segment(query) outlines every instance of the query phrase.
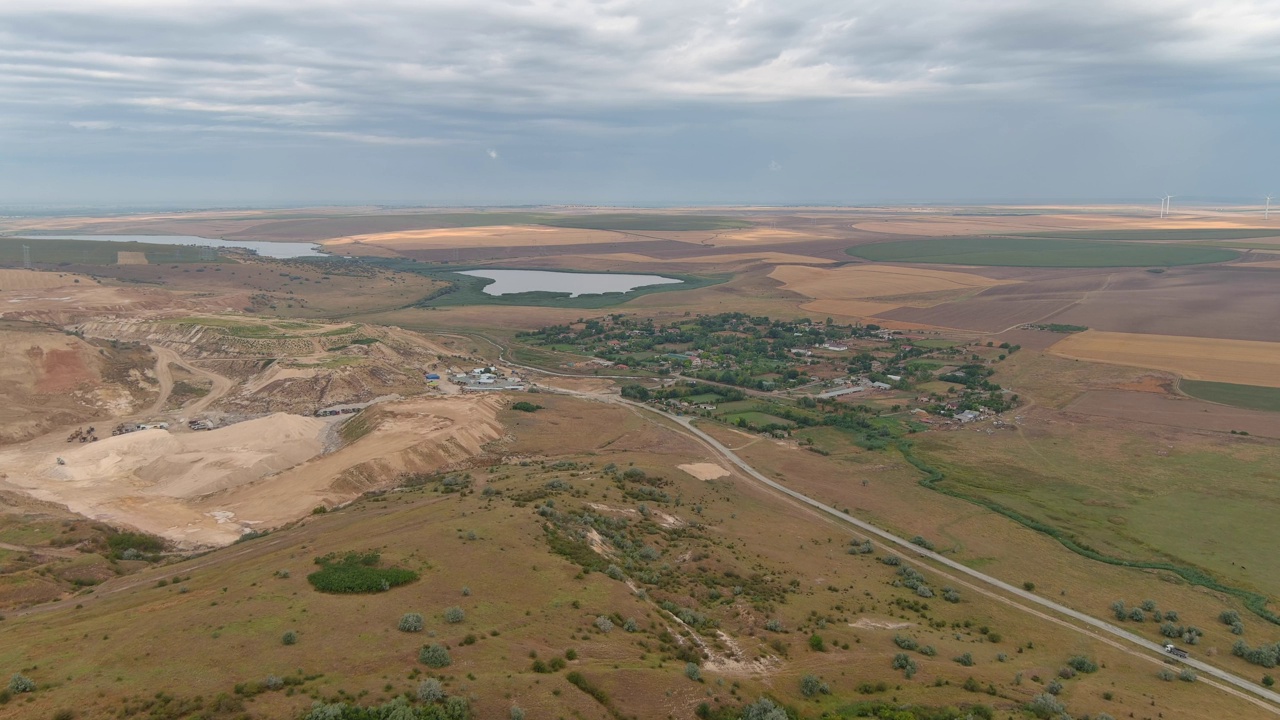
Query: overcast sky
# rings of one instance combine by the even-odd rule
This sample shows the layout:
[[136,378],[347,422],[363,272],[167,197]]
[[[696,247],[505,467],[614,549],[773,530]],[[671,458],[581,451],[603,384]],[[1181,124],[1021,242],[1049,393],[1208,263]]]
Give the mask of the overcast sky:
[[311,203],[520,204],[841,203],[1146,199],[1161,195],[1248,200],[1280,191],[1280,1],[974,0],[304,0],[15,0],[0,3],[0,203],[259,205]]

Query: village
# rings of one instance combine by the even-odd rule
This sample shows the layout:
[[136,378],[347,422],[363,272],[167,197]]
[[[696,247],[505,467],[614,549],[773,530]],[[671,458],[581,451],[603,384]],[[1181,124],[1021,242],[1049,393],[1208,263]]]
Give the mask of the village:
[[[779,435],[789,434],[794,428],[819,424],[862,426],[854,417],[882,417],[881,428],[892,434],[929,428],[953,428],[996,416],[1018,405],[1017,395],[989,381],[994,365],[1020,349],[1017,345],[969,343],[938,337],[936,333],[890,330],[874,325],[778,320],[737,313],[686,318],[668,324],[617,314],[522,334],[521,340],[560,351],[592,356],[588,361],[563,365],[621,370],[653,377],[658,387],[640,383],[624,388],[624,395],[658,404],[674,412],[722,420],[737,427]],[[994,427],[1009,426],[998,419]]]

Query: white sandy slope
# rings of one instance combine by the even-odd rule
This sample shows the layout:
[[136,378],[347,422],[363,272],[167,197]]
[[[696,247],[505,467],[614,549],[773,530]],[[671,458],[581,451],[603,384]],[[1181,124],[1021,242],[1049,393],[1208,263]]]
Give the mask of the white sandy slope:
[[333,453],[323,454],[329,427],[351,416],[323,419],[279,413],[206,432],[149,430],[103,439],[95,443],[68,445],[53,437],[0,452],[0,484],[104,522],[135,528],[167,538],[184,547],[218,546],[232,542],[248,529],[272,528],[307,515],[315,506],[341,504],[372,488],[386,486],[402,472],[418,472],[466,460],[503,434],[495,414],[505,401],[496,396],[463,396],[448,398],[421,398],[378,406],[373,432]]

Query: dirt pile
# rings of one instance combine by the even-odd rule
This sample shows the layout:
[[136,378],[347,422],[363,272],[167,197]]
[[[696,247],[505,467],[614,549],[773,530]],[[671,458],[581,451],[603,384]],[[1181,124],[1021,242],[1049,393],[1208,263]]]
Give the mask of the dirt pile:
[[307,514],[320,505],[328,507],[349,501],[365,491],[389,487],[403,473],[431,472],[464,464],[484,452],[485,445],[501,438],[505,432],[496,415],[506,400],[495,395],[464,395],[441,398],[419,398],[378,405],[352,419],[342,433],[354,441],[337,452],[313,459],[276,476],[234,488],[202,499],[198,506],[210,513],[233,513],[235,517],[255,526],[271,527]]
[[[310,513],[317,506],[343,504],[369,489],[385,487],[405,472],[428,472],[465,461],[483,452],[483,445],[503,436],[496,415],[504,400],[493,396],[461,396],[391,403],[362,415],[325,419],[278,413],[203,433],[153,429],[67,446],[32,443],[0,452],[1,486],[19,490],[40,500],[56,503],[86,517],[159,535],[186,547],[226,545],[248,530],[276,527]],[[342,419],[352,424],[342,432],[351,442],[333,453],[323,454],[336,440]]]

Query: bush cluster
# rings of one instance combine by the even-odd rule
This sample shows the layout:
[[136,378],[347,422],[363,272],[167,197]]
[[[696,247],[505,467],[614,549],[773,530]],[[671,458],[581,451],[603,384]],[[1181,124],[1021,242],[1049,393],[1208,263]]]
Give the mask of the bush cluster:
[[321,569],[307,576],[307,580],[317,591],[337,594],[382,592],[417,580],[418,574],[405,568],[377,568],[380,558],[377,552],[350,553],[340,558],[331,555],[315,559],[316,564],[321,565]]

